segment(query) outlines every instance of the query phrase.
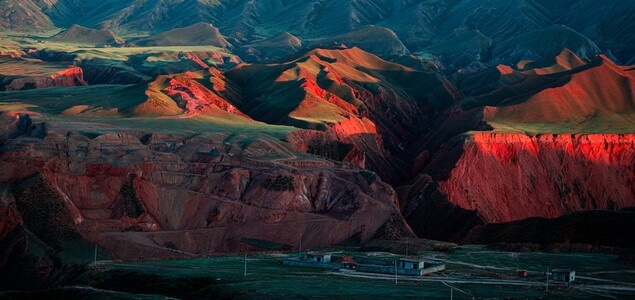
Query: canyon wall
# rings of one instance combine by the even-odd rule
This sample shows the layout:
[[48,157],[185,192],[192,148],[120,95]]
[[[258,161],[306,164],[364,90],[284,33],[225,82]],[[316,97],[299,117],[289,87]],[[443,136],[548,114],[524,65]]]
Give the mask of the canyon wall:
[[[418,234],[434,231],[444,220],[431,215],[427,225],[414,225],[422,215],[415,213],[418,206],[427,205],[433,201],[439,201],[465,213],[470,211],[481,219],[470,223],[473,227],[480,223],[504,223],[534,217],[556,218],[574,211],[607,209],[614,210],[635,205],[635,134],[555,134],[531,136],[519,133],[478,132],[467,134],[453,144],[442,149],[424,171],[433,175],[436,197],[421,198],[421,186],[433,185],[431,176],[421,176],[414,185],[401,188],[400,193],[405,200],[402,206],[405,216]],[[450,169],[440,170],[439,166],[446,166],[449,162],[455,166]]]
[[[37,130],[25,130],[23,135],[6,140],[0,148],[0,186],[28,185],[34,180],[38,183],[36,190],[47,189],[46,197],[57,199],[68,211],[69,220],[85,238],[110,250],[119,258],[134,259],[140,256],[153,257],[177,257],[262,249],[263,244],[286,249],[297,248],[301,242],[304,248],[326,247],[352,239],[360,243],[382,234],[413,235],[398,211],[398,199],[392,188],[370,171],[339,167],[336,162],[308,158],[298,159],[286,145],[271,139],[259,138],[246,143],[239,140],[228,140],[228,135],[219,133],[207,134],[189,138],[169,135],[129,132],[88,137],[78,133],[47,132],[36,135]],[[29,124],[28,128],[37,128],[39,124]],[[44,211],[48,207],[35,207]],[[0,228],[11,226],[3,223]]]
[[84,80],[83,71],[80,67],[71,67],[47,76],[39,76],[16,78],[12,80],[4,86],[4,89],[8,91],[28,89],[42,88],[60,86],[77,86],[88,85]]

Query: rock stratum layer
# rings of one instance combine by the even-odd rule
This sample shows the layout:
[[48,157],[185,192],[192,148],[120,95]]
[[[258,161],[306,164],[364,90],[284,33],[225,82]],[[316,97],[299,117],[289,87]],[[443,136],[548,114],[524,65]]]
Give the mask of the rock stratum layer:
[[[295,248],[302,244],[306,247],[322,247],[341,243],[352,238],[359,243],[394,230],[398,235],[409,234],[409,229],[398,212],[398,198],[390,186],[378,180],[372,172],[342,168],[331,162],[297,159],[287,146],[264,138],[249,142],[249,146],[241,146],[242,141],[218,134],[188,138],[156,134],[141,135],[132,133],[104,134],[91,139],[78,133],[38,133],[32,127],[45,126],[28,124],[23,117],[6,123],[15,124],[14,138],[6,140],[0,149],[0,186],[30,185],[36,177],[37,191],[45,189],[68,210],[69,220],[85,238],[111,250],[118,258],[133,259],[140,257],[178,257],[219,252],[235,252],[270,247]],[[2,218],[2,233],[9,230],[16,218]],[[280,156],[268,162],[257,158],[268,155]],[[19,131],[20,123],[27,123],[27,130]],[[4,214],[15,215],[14,211],[3,209]],[[34,207],[44,210],[48,207]]]
[[463,154],[449,175],[447,180],[441,181],[440,188],[454,204],[469,210],[475,210],[487,223],[497,223],[513,221],[531,217],[557,217],[572,211],[606,209],[619,209],[633,205],[633,195],[635,195],[635,135],[604,134],[550,135],[530,136],[519,134],[478,133],[468,137],[463,146]]
[[[417,234],[429,237],[459,239],[473,227],[481,224],[511,222],[533,217],[556,218],[575,211],[596,210],[615,210],[635,205],[635,136],[631,134],[554,134],[533,136],[509,133],[474,133],[457,140],[454,145],[443,149],[425,170],[434,176],[420,176],[413,185],[400,188],[403,212],[406,218]],[[445,170],[439,167],[446,164],[455,164]],[[446,225],[448,218],[452,224]]]

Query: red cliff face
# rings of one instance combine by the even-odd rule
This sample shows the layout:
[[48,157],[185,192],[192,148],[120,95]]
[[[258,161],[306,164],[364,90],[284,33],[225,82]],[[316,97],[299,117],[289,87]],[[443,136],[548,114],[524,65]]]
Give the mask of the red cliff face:
[[462,154],[445,180],[440,180],[440,189],[448,198],[451,203],[467,210],[474,210],[487,223],[509,222],[530,217],[557,217],[573,211],[601,209],[617,209],[635,205],[635,135],[603,134],[548,135],[530,136],[519,134],[476,133],[468,137],[462,146]]
[[193,116],[201,113],[214,114],[214,111],[225,111],[243,117],[250,119],[230,103],[214,91],[207,89],[204,85],[192,78],[187,77],[188,73],[183,76],[176,76],[167,80],[167,87],[162,90],[165,94],[175,100],[178,106],[183,109],[186,116]]
[[[61,134],[49,133],[42,139],[22,137],[7,140],[0,149],[0,186],[21,182],[36,175],[47,189],[67,208],[69,217],[85,238],[96,242],[114,252],[119,258],[136,259],[140,254],[149,257],[172,257],[257,249],[249,241],[265,241],[295,248],[302,241],[303,247],[322,247],[343,242],[354,236],[364,242],[387,228],[386,223],[407,232],[411,232],[399,213],[397,196],[391,188],[371,172],[343,168],[333,169],[333,163],[317,160],[299,159],[284,145],[265,139],[258,139],[243,147],[224,141],[227,137],[219,134],[188,138],[166,135],[137,136],[130,134],[107,134],[91,139],[76,133]],[[259,160],[260,153],[280,156],[274,160]],[[0,232],[12,225],[9,221],[0,223]],[[10,215],[11,211],[1,206],[0,215]]]

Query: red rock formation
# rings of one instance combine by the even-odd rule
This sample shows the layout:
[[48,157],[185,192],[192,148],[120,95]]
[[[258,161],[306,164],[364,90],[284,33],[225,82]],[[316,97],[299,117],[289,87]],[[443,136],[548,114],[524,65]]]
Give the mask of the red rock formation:
[[193,78],[176,76],[169,79],[167,88],[162,89],[164,93],[175,100],[178,106],[182,108],[187,116],[193,116],[202,113],[214,113],[213,110],[219,110],[231,113],[242,117],[249,118],[226,100],[217,94],[211,91]]
[[[376,177],[353,169],[334,170],[331,163],[325,167],[315,164],[305,168],[289,167],[284,158],[257,162],[257,148],[283,149],[287,147],[266,142],[254,142],[242,152],[227,152],[227,149],[242,149],[223,143],[224,137],[196,137],[189,139],[175,136],[157,135],[141,138],[128,134],[107,134],[91,139],[75,133],[61,134],[50,132],[43,139],[19,138],[6,140],[0,152],[0,185],[5,185],[39,174],[47,188],[67,207],[72,220],[85,237],[111,250],[120,258],[135,259],[140,255],[148,257],[170,257],[205,254],[210,252],[258,249],[243,240],[257,239],[296,248],[302,240],[304,247],[322,247],[342,242],[354,235],[365,241],[376,235],[387,222],[391,222],[410,232],[398,210],[398,201],[392,189]],[[289,155],[289,165],[297,166],[302,161]],[[0,208],[0,213],[8,214],[8,210]],[[168,249],[175,244],[179,251]]]
[[70,67],[70,68],[60,71],[49,76],[18,78],[13,80],[5,87],[6,91],[36,88],[43,88],[57,86],[76,86],[87,85],[83,78],[83,70],[78,67]]
[[509,222],[530,217],[557,217],[573,211],[601,209],[616,209],[635,205],[635,135],[601,134],[546,135],[532,137],[521,134],[476,133],[469,136],[462,146],[462,155],[445,180],[440,181],[440,190],[447,195],[450,202],[464,209],[476,211],[483,220],[489,223]]

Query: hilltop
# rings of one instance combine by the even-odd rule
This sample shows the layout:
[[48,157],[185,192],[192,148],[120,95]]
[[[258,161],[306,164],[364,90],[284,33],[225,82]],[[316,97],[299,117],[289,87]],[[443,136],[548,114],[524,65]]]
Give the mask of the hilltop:
[[81,44],[104,45],[117,46],[122,45],[126,42],[109,29],[98,30],[84,27],[78,25],[74,25],[51,37],[51,40],[69,43]]
[[209,45],[221,48],[230,48],[231,44],[222,36],[218,28],[215,27],[211,24],[201,22],[182,28],[177,28],[154,35],[144,38],[136,39],[130,42],[133,44],[140,46],[186,46]]

